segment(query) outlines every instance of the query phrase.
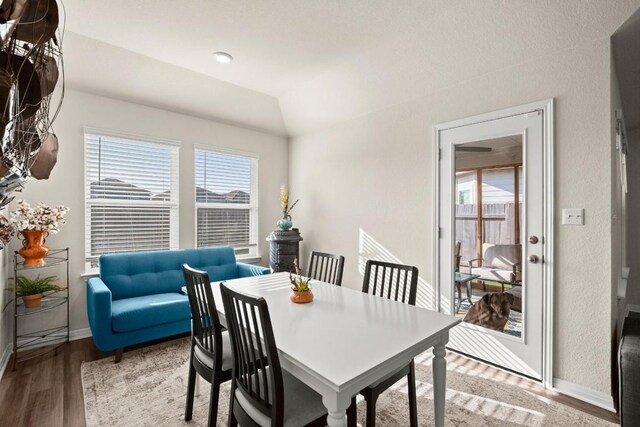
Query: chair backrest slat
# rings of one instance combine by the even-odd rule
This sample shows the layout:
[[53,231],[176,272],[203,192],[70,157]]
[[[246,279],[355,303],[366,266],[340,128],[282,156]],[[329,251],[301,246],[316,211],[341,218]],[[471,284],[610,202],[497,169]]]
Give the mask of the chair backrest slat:
[[309,278],[341,286],[345,257],[332,254],[313,251],[310,255],[309,267],[307,271],[307,275]]
[[183,273],[192,315],[192,335],[193,345],[197,346],[214,361],[213,370],[217,372],[221,371],[222,359],[222,327],[219,321],[218,315],[209,278],[207,272],[194,269],[183,263]]
[[418,270],[416,267],[379,261],[368,260],[366,265],[363,284],[363,292],[414,305],[416,300],[418,277]]
[[284,417],[284,392],[281,368],[267,304],[263,298],[255,298],[232,290],[223,283],[221,289],[232,349],[233,359],[233,381],[232,390],[238,390],[253,407],[272,419],[272,425],[281,425]]

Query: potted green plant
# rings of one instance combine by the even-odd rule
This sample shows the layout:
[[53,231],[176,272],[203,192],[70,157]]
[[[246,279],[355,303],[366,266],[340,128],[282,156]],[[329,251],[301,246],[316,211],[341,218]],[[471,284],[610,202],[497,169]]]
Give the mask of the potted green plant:
[[294,277],[290,272],[290,279],[292,292],[290,296],[291,301],[295,303],[307,303],[312,301],[314,297],[313,293],[311,292],[310,283],[311,279],[302,276],[303,271],[299,268],[297,256],[294,260],[294,264],[295,272],[297,277]]
[[17,281],[16,290],[16,295],[22,297],[25,307],[30,308],[35,308],[40,306],[43,293],[53,291],[57,292],[65,289],[54,284],[57,279],[57,276],[49,276],[42,278],[38,275],[36,279],[31,279],[24,276],[19,276]]

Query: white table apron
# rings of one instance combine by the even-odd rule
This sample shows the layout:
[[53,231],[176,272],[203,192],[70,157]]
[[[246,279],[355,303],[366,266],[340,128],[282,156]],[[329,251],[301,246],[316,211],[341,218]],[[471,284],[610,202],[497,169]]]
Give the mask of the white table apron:
[[[290,286],[288,273],[275,274],[227,281],[226,286],[249,295],[264,297],[268,305],[282,367],[320,394],[328,413],[328,423],[330,427],[346,426],[346,412],[353,396],[361,390],[406,365],[416,356],[432,347],[434,356],[432,363],[435,426],[444,427],[446,373],[445,346],[448,342],[449,330],[461,321],[454,317],[317,281],[311,281],[315,298],[311,304],[294,304],[289,301]],[[218,281],[211,284],[221,323],[227,326]]]

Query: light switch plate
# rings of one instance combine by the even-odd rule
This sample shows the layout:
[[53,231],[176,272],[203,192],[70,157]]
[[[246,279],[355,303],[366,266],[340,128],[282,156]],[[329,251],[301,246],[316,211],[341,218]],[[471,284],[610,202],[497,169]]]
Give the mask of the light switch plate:
[[584,208],[566,208],[562,210],[562,225],[584,225]]

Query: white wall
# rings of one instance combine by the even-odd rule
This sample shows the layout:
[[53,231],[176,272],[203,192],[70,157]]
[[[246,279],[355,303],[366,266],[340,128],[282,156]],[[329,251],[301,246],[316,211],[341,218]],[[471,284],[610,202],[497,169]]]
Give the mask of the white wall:
[[[295,220],[304,238],[303,254],[316,249],[346,256],[344,286],[359,288],[362,281],[360,259],[364,252],[418,266],[421,274],[421,304],[429,305],[433,294],[433,235],[432,126],[439,123],[542,99],[555,98],[556,219],[555,280],[554,377],[570,382],[606,395],[610,393],[611,281],[611,207],[610,48],[607,38],[555,53],[550,53],[476,77],[443,86],[426,96],[411,100],[292,139],[289,163],[293,194],[301,198]],[[559,214],[562,207],[585,207],[587,223],[581,227],[560,226]],[[348,106],[355,102],[346,90],[342,102]],[[315,96],[323,97],[320,86]]]
[[[148,107],[75,91],[67,91],[60,115],[53,127],[60,142],[58,162],[49,181],[32,180],[27,183],[23,192],[16,194],[16,200],[23,198],[32,203],[63,204],[69,207],[68,222],[59,233],[48,238],[47,243],[50,248],[71,247],[70,273],[71,285],[71,331],[87,328],[85,281],[80,277],[84,272],[84,150],[83,127],[101,128],[130,134],[175,140],[180,142],[180,166],[179,247],[184,248],[195,247],[195,222],[194,145],[219,147],[258,154],[259,160],[259,248],[263,264],[268,265],[268,248],[264,239],[274,227],[280,214],[279,201],[279,187],[288,179],[288,143],[285,138]],[[14,239],[15,249],[19,245]]]

